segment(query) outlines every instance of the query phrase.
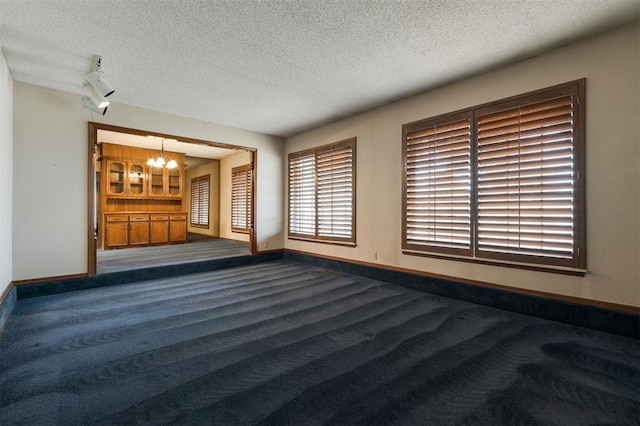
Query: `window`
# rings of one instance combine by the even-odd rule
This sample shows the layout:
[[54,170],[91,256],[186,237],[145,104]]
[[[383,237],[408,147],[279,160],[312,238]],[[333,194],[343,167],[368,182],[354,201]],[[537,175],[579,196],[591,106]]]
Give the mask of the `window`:
[[584,158],[584,101],[585,83],[584,79],[465,110],[403,125],[404,184],[403,197],[403,249],[406,253],[427,254],[493,263],[548,267],[585,268]]
[[406,242],[412,248],[438,248],[441,253],[470,255],[471,243],[471,151],[470,147],[472,118],[470,112],[438,118],[423,122],[406,133],[405,138],[406,161],[405,220]]
[[355,160],[356,138],[352,138],[343,141],[309,150],[290,154],[288,158],[289,166],[289,222],[289,238],[293,238],[350,244],[355,244]]
[[252,181],[252,168],[251,163],[243,166],[232,168],[232,210],[231,215],[232,231],[237,232],[242,232],[246,233],[250,231],[251,227],[251,203]]
[[210,177],[208,174],[191,179],[191,204],[190,211],[191,215],[190,222],[191,226],[207,228],[209,227],[210,183]]

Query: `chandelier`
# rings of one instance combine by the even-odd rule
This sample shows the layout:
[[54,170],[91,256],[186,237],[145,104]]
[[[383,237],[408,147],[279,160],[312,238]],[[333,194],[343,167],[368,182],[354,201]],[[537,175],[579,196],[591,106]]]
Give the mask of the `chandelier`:
[[167,162],[164,157],[164,138],[162,138],[162,142],[161,147],[160,156],[156,158],[150,157],[146,164],[150,166],[158,168],[165,167],[169,169],[177,168],[179,166],[175,160],[171,159]]

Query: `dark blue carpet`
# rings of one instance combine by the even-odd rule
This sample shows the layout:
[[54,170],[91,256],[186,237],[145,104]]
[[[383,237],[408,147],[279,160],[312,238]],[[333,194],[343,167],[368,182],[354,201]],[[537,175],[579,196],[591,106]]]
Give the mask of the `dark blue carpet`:
[[427,294],[357,276],[340,274],[307,264],[282,260],[204,273],[19,300],[0,339],[0,424],[212,424],[271,424],[275,425],[354,424],[547,424],[570,425],[599,424],[640,425],[640,341]]
[[102,274],[146,268],[153,266],[173,265],[197,262],[213,259],[229,258],[235,256],[245,256],[250,254],[248,243],[225,239],[194,237],[190,233],[190,242],[185,244],[177,244],[105,250],[97,250],[97,273]]

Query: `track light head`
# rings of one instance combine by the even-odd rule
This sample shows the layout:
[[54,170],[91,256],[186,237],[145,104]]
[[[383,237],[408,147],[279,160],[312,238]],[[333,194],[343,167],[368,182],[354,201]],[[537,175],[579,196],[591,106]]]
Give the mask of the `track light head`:
[[87,95],[95,105],[99,108],[103,108],[109,105],[109,101],[105,97],[101,95],[96,91],[94,87],[87,83],[85,83],[84,86],[86,90]]
[[111,86],[101,74],[99,70],[95,70],[85,75],[86,81],[91,84],[94,89],[100,96],[107,97],[114,93],[114,90]]
[[95,112],[101,115],[105,115],[107,110],[108,103],[107,101],[107,106],[102,107],[102,108],[95,104],[90,97],[86,96],[83,96],[82,99],[83,103],[83,107]]

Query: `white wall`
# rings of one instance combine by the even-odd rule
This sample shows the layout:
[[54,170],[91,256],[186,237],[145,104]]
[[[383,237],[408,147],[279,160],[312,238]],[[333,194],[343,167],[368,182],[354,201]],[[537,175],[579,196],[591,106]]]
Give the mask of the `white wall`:
[[[298,135],[286,141],[286,154],[357,135],[357,248],[352,248],[290,240],[285,241],[286,248],[410,269],[527,289],[635,306],[640,306],[640,52],[640,25],[635,23],[507,67],[502,68]],[[401,251],[401,209],[402,179],[401,128],[402,124],[577,79],[587,77],[587,106],[587,228],[588,274],[584,277],[578,277],[403,255]],[[378,252],[378,261],[373,260],[373,251]]]
[[[219,227],[220,217],[219,213],[220,195],[220,160],[211,160],[211,161],[196,167],[187,169],[184,183],[185,187],[185,208],[189,213],[188,232],[218,237],[219,235]],[[191,211],[190,207],[191,199],[191,179],[199,177],[209,174],[209,183],[210,187],[209,200],[209,228],[191,226]]]
[[[250,147],[258,149],[258,185],[256,234],[258,243],[268,237],[276,249],[283,245],[283,142],[281,138],[129,106],[117,104],[117,92],[112,96],[113,102],[105,116],[91,115],[89,111],[81,107],[81,96],[16,82],[14,86],[14,177],[13,280],[35,279],[87,272],[87,122],[91,121],[179,136]],[[128,88],[117,88],[122,91]]]
[[[230,239],[249,242],[249,234],[234,232],[231,229],[231,198],[232,180],[231,178],[232,168],[245,165],[251,163],[251,156],[249,152],[243,152],[221,159],[220,176],[220,237]],[[273,237],[266,236],[257,246],[259,251],[261,247],[270,249],[272,245],[270,242]],[[276,244],[281,243],[281,241],[276,241]],[[260,187],[260,181],[257,186]]]
[[12,208],[13,186],[13,83],[4,56],[0,50],[0,298],[12,281]]

